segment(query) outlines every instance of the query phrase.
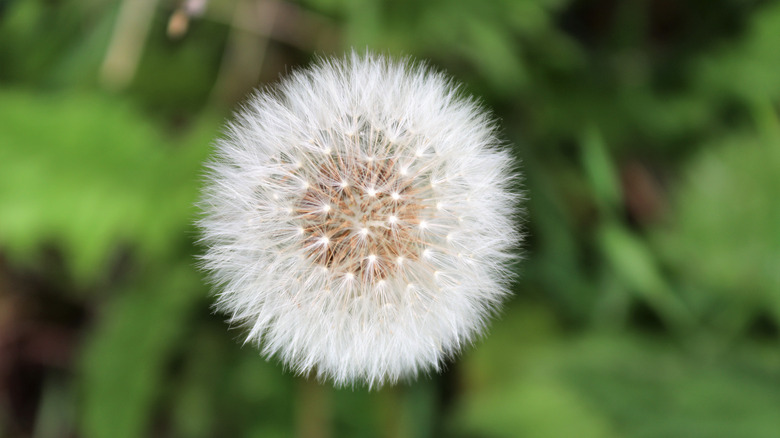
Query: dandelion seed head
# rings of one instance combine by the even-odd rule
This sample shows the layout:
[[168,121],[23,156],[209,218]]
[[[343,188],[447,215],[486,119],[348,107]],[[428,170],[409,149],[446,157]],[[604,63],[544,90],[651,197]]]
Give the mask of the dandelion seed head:
[[[217,141],[217,151],[202,198],[204,215],[199,224],[208,249],[202,260],[219,291],[217,307],[248,329],[248,341],[258,344],[265,355],[277,357],[296,372],[333,380],[338,385],[362,382],[373,388],[435,369],[484,331],[486,319],[508,292],[509,264],[515,257],[520,235],[513,220],[519,195],[511,190],[513,161],[496,136],[494,121],[470,98],[460,97],[450,79],[419,64],[354,53],[342,59],[323,60],[282,80],[275,90],[257,92],[229,125],[225,137]],[[470,257],[461,257],[467,247]]]

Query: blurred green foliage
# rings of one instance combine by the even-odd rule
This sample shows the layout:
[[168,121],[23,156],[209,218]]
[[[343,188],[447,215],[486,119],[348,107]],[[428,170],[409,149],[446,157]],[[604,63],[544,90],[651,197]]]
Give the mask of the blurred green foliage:
[[80,93],[51,95],[5,89],[0,96],[3,102],[0,115],[5,127],[0,133],[0,143],[5,145],[2,151],[0,194],[4,200],[3,217],[0,229],[5,252],[14,260],[29,260],[42,243],[51,243],[61,250],[74,284],[81,286],[96,281],[111,267],[106,265],[119,244],[131,246],[141,260],[157,261],[161,258],[175,258],[188,238],[181,233],[189,227],[194,209],[193,200],[197,194],[198,174],[207,152],[208,138],[198,139],[197,147],[175,147],[169,144],[156,126],[126,104],[103,96]]
[[[780,437],[780,233],[780,75],[780,2],[765,0],[592,0],[301,0],[211,0],[202,14],[193,13],[182,36],[170,29],[182,2],[150,0],[0,0],[0,436],[169,437],[405,436],[504,437]],[[352,47],[419,57],[448,72],[494,110],[524,167],[528,237],[516,292],[484,340],[447,365],[447,372],[370,393],[364,388],[334,389],[298,378],[242,343],[242,331],[227,326],[210,309],[209,287],[197,269],[196,200],[204,162],[235,99],[226,83],[244,93],[319,54],[340,54]],[[65,361],[32,352],[52,330],[70,340]]]

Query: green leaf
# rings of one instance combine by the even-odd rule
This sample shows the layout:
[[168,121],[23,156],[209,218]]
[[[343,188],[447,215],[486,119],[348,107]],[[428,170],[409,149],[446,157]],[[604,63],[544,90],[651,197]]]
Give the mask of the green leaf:
[[720,303],[726,312],[750,309],[757,314],[768,310],[780,325],[780,213],[777,195],[780,191],[780,142],[771,135],[760,136],[741,135],[726,138],[704,150],[690,162],[681,185],[674,195],[673,207],[668,227],[657,227],[654,241],[669,270],[675,273],[683,284],[687,284],[696,301]]
[[585,172],[589,180],[599,205],[604,213],[613,214],[621,203],[622,194],[618,176],[603,139],[598,129],[592,126],[587,128],[581,138],[582,156]]
[[15,263],[33,263],[42,247],[52,244],[62,252],[69,273],[78,285],[93,283],[104,276],[119,248],[129,244],[142,257],[158,260],[169,255],[184,238],[193,216],[201,162],[208,149],[208,141],[192,142],[193,146],[169,145],[158,132],[159,127],[139,115],[131,106],[105,96],[68,94],[47,95],[18,91],[0,90],[0,127],[0,199],[0,246]]
[[749,102],[762,99],[780,97],[780,83],[777,79],[777,73],[780,69],[780,53],[777,49],[777,42],[780,37],[780,4],[769,2],[752,16],[745,36],[737,41],[722,45],[708,57],[702,59],[697,66],[697,74],[699,82],[696,86],[706,90],[710,90],[722,96],[737,96]]
[[660,337],[653,337],[624,331],[561,333],[540,343],[528,343],[522,337],[532,337],[540,332],[533,324],[517,322],[533,315],[535,311],[517,306],[510,309],[502,320],[496,323],[491,334],[479,348],[464,357],[460,367],[462,395],[449,420],[451,435],[464,437],[479,436],[502,437],[529,436],[576,436],[638,438],[742,437],[751,438],[771,438],[780,428],[776,408],[780,403],[780,380],[777,375],[780,353],[774,344],[744,343],[727,351],[709,352],[687,350]]
[[533,379],[535,380],[513,381],[496,390],[484,393],[471,399],[464,409],[466,414],[458,420],[459,430],[473,433],[478,436],[503,437],[523,437],[547,438],[568,437],[597,438],[618,437],[605,414],[594,410],[573,390],[551,379]]
[[165,386],[167,365],[181,347],[193,306],[205,293],[199,274],[189,265],[184,263],[171,268],[147,281],[129,287],[112,302],[100,319],[91,339],[87,339],[86,348],[81,359],[81,385],[83,399],[81,425],[81,431],[86,438],[132,438],[148,436],[147,430],[154,411],[155,404]]
[[636,293],[648,304],[653,307],[672,328],[680,329],[690,326],[692,316],[681,300],[676,296],[660,273],[655,259],[648,245],[616,223],[609,222],[603,225],[598,236],[599,243],[613,274],[625,284],[629,290]]
[[572,343],[561,345],[560,372],[563,379],[594,407],[611,418],[613,424],[619,425],[623,437],[649,438],[732,437],[769,438],[775,436],[780,427],[780,418],[776,414],[776,407],[780,402],[780,381],[775,373],[780,359],[775,347],[768,346],[747,345],[713,356],[700,356],[680,350],[672,344],[646,337],[614,335],[589,336]]

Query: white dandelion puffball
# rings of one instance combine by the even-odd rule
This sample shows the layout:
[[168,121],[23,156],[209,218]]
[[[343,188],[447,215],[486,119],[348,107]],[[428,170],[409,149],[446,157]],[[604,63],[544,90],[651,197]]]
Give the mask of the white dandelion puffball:
[[204,215],[199,224],[208,249],[202,260],[219,291],[217,306],[233,322],[248,328],[247,341],[258,344],[266,356],[276,357],[297,372],[333,380],[336,385],[362,383],[375,387],[442,366],[442,361],[481,334],[487,320],[508,293],[509,263],[515,259],[520,235],[514,220],[519,194],[512,190],[514,161],[497,138],[494,120],[471,98],[463,97],[448,78],[416,63],[354,53],[341,59],[319,61],[314,66],[292,73],[273,88],[257,92],[237,114],[223,138],[218,140],[202,202]]

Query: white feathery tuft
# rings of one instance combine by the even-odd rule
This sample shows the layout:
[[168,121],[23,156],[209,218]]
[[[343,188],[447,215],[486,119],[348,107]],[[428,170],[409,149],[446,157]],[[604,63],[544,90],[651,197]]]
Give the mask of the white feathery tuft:
[[292,73],[274,88],[255,93],[228,126],[225,138],[216,141],[217,152],[201,202],[205,214],[199,223],[208,249],[202,260],[219,290],[217,307],[248,329],[247,341],[259,344],[266,356],[275,356],[299,373],[331,379],[338,385],[363,382],[373,388],[432,369],[438,370],[444,358],[457,352],[482,332],[487,320],[508,293],[509,263],[517,258],[516,249],[521,237],[514,220],[520,194],[512,191],[514,162],[497,137],[494,120],[472,99],[462,97],[449,79],[416,63],[353,53],[342,59],[320,61],[312,67]]

